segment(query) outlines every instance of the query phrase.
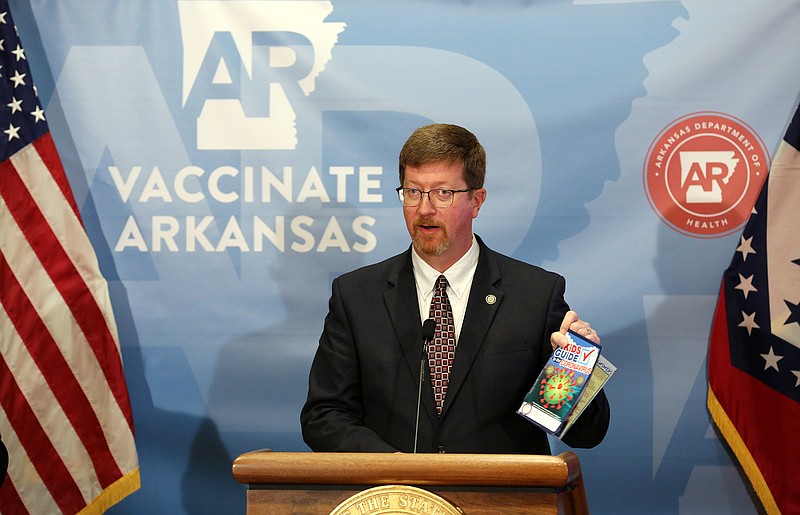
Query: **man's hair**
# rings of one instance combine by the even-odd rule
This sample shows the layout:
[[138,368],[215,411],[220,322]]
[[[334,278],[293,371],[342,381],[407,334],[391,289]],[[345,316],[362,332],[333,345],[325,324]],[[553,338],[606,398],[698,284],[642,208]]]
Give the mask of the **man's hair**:
[[469,189],[478,189],[483,187],[486,171],[486,156],[483,148],[474,134],[462,127],[450,124],[433,124],[418,128],[413,132],[404,145],[399,156],[399,174],[400,184],[404,185],[405,170],[407,166],[418,167],[426,164],[445,163],[449,164],[458,163],[463,163],[463,176]]

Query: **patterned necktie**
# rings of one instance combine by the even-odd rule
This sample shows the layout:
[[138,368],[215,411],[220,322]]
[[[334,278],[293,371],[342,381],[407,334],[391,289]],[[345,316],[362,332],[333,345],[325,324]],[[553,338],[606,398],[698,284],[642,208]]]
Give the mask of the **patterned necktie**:
[[435,319],[436,325],[434,337],[429,346],[428,356],[432,382],[438,412],[440,415],[447,389],[450,371],[455,352],[455,331],[453,314],[446,290],[448,283],[444,275],[440,275],[437,281],[430,309],[429,317]]

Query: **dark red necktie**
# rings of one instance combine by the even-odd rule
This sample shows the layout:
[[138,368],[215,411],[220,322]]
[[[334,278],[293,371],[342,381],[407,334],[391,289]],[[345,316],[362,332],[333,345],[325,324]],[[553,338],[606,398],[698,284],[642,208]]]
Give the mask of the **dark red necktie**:
[[429,317],[434,319],[436,323],[436,328],[433,339],[429,346],[429,365],[438,414],[441,413],[443,403],[446,395],[450,371],[455,352],[456,340],[453,314],[446,290],[448,283],[444,275],[440,275],[437,281],[430,309]]

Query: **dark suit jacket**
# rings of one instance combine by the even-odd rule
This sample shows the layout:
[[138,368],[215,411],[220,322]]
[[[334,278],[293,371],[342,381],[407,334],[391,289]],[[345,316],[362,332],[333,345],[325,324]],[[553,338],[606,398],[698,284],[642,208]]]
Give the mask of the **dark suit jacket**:
[[[479,238],[480,252],[441,416],[437,416],[426,363],[417,452],[502,453],[551,454],[546,434],[516,412],[551,352],[550,334],[558,330],[568,307],[564,299],[565,282],[563,277],[490,250]],[[311,369],[308,396],[301,417],[304,440],[315,451],[411,452],[414,446],[416,411],[422,343],[420,316],[409,248],[402,254],[346,274],[334,280],[325,325]],[[610,409],[602,391],[563,438],[571,447],[592,447],[601,442],[608,428]],[[486,299],[493,294],[495,303]]]

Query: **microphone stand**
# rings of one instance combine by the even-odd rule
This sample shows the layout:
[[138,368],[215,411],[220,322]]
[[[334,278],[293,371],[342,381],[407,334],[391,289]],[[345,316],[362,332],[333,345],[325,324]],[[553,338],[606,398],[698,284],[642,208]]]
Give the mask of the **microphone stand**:
[[423,352],[420,360],[419,375],[418,395],[416,411],[415,434],[414,441],[413,453],[417,453],[417,447],[421,402],[421,398],[422,386],[424,378],[424,365],[425,361],[428,356],[428,346],[434,335],[436,323],[433,319],[427,319],[423,324],[422,330],[423,336]]

